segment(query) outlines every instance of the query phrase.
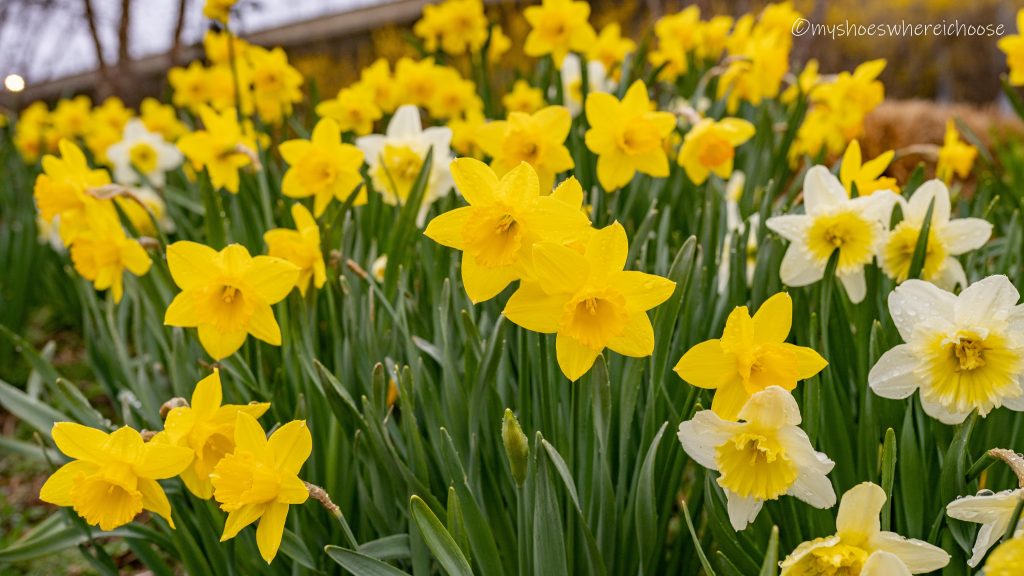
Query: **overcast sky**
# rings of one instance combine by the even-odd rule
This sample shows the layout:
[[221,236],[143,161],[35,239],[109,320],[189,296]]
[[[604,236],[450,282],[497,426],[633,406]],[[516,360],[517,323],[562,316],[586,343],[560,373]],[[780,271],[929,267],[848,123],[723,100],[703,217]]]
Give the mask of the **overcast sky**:
[[[84,0],[0,0],[0,78],[12,73],[20,74],[31,84],[86,71],[97,66],[96,54],[84,14]],[[389,0],[240,0],[239,19],[233,26],[242,34],[304,20],[372,4],[384,3]],[[178,0],[134,0],[130,31],[130,54],[133,59],[169,51],[177,16]],[[117,61],[117,37],[121,0],[92,0],[97,14],[97,21],[106,60],[110,63]],[[199,42],[206,28],[201,13],[204,0],[187,0],[188,8],[183,35],[185,44]]]

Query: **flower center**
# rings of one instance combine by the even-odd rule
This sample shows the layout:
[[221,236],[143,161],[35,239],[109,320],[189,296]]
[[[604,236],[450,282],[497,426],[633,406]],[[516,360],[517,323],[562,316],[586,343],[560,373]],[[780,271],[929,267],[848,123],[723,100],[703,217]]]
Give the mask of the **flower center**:
[[1016,375],[1024,364],[1024,350],[1013,346],[1002,334],[991,331],[984,335],[972,330],[961,330],[951,336],[937,335],[927,347],[923,367],[925,379],[931,385],[921,390],[928,398],[958,412],[968,412],[976,408],[983,415],[1002,403],[1002,399],[1017,391]]
[[249,451],[237,451],[224,456],[217,465],[210,477],[215,493],[216,500],[221,503],[221,509],[229,512],[250,504],[257,504],[269,502],[275,499],[280,491],[280,479],[276,470],[259,460]]
[[[907,221],[902,221],[894,228],[887,241],[883,253],[882,265],[888,275],[900,282],[904,281],[908,278],[911,265],[921,230],[916,226]],[[934,231],[930,230],[926,248],[924,265],[921,274],[922,279],[931,280],[943,269],[948,252],[946,248]]]
[[797,468],[787,456],[784,448],[777,439],[764,433],[742,432],[716,448],[716,457],[721,475],[718,480],[719,485],[742,497],[764,500],[773,500],[786,493],[797,477]]
[[130,478],[111,479],[102,474],[94,474],[76,482],[72,488],[71,497],[74,510],[91,525],[97,525],[103,530],[111,530],[129,522],[143,510],[142,495],[134,485],[134,477]]
[[698,162],[702,165],[708,168],[715,168],[724,164],[732,160],[735,153],[733,146],[727,140],[716,135],[708,135],[703,141],[697,156]]
[[239,295],[239,290],[233,286],[228,285],[221,288],[221,297],[224,303],[230,304],[234,302],[235,298]]
[[648,153],[660,147],[661,141],[654,126],[649,122],[640,119],[636,119],[627,126],[620,135],[619,146],[627,155],[639,155]]
[[813,549],[797,564],[787,572],[792,576],[857,576],[861,574],[862,567],[869,555],[864,549],[846,544],[839,543],[833,546]]
[[422,168],[424,159],[407,145],[400,145],[386,144],[381,154],[381,161],[378,165],[376,177],[379,181],[384,183],[385,187],[393,193],[397,200],[404,202],[407,198]]
[[877,235],[876,226],[854,211],[844,211],[838,213],[818,216],[808,230],[807,246],[814,258],[821,262],[827,262],[835,250],[839,251],[838,268],[840,272],[858,268],[871,261],[875,242]]
[[597,350],[605,348],[610,340],[621,334],[625,328],[628,320],[624,298],[618,293],[607,290],[586,292],[569,300],[565,305],[560,323],[560,332],[564,332],[585,346]]
[[129,158],[132,165],[140,172],[144,174],[148,174],[154,172],[157,166],[157,154],[151,145],[143,141],[132,146],[129,151]]
[[522,244],[523,228],[512,213],[504,208],[496,207],[483,213],[481,217],[469,223],[464,232],[468,247],[468,251],[476,258],[477,263],[485,267],[507,266],[515,263],[518,258]]

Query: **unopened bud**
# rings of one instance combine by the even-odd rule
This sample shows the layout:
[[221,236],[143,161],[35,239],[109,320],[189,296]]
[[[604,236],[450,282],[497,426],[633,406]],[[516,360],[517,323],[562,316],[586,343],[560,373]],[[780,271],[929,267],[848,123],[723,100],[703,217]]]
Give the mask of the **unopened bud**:
[[529,451],[528,440],[514,414],[510,409],[505,409],[502,427],[502,435],[503,441],[513,477],[519,486],[525,482],[527,471]]

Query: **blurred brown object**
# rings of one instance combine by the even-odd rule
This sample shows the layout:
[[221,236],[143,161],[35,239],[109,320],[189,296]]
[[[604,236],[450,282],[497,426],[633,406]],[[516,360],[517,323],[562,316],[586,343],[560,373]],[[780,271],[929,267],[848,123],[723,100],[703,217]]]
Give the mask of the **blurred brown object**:
[[[1009,138],[1024,138],[1024,124],[1018,118],[1000,110],[997,105],[940,104],[931,101],[915,100],[887,100],[867,117],[861,144],[865,158],[872,158],[887,150],[899,150],[913,145],[926,144],[942,145],[947,119],[958,119],[964,122],[986,147],[991,147],[993,142]],[[934,161],[915,154],[897,159],[887,172],[903,182],[921,161],[925,161],[927,174],[934,175]]]

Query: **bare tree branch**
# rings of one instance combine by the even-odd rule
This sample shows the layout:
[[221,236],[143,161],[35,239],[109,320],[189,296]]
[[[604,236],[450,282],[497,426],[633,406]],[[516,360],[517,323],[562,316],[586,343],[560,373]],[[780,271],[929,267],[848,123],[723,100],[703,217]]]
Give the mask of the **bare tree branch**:
[[171,49],[169,53],[170,63],[172,67],[177,65],[181,47],[182,35],[185,21],[187,6],[187,0],[179,0],[176,25],[175,26]]
[[[91,0],[83,0],[85,10],[85,14],[89,30],[95,49],[98,67],[101,76],[105,85],[105,92],[109,93],[114,87],[110,72],[105,59],[93,4]],[[97,93],[103,92],[103,86],[97,88]]]

